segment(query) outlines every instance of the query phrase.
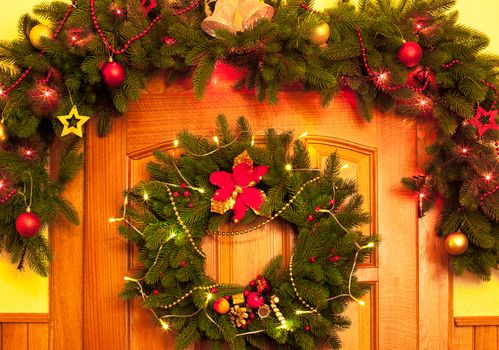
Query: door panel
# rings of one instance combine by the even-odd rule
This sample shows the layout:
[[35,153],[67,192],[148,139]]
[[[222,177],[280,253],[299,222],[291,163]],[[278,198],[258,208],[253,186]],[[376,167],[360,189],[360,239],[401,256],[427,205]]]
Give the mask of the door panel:
[[[165,336],[137,300],[129,305],[116,298],[123,284],[123,276],[139,268],[134,252],[117,233],[117,226],[107,223],[107,219],[120,213],[122,190],[146,178],[145,164],[150,160],[153,148],[171,152],[175,134],[183,128],[204,136],[214,136],[214,121],[217,114],[224,113],[233,125],[238,116],[245,115],[258,135],[271,126],[279,130],[294,129],[297,135],[308,131],[307,141],[316,165],[322,167],[325,155],[336,149],[346,166],[342,172],[358,181],[360,191],[366,196],[365,209],[373,215],[373,223],[363,228],[366,234],[380,233],[384,241],[378,251],[362,264],[358,273],[359,279],[372,285],[370,291],[364,298],[366,306],[352,304],[348,312],[354,324],[342,335],[345,350],[378,349],[418,349],[417,226],[413,197],[400,192],[400,178],[414,172],[415,164],[416,136],[414,123],[388,114],[369,123],[362,121],[355,114],[354,102],[348,93],[340,94],[330,108],[321,108],[318,95],[296,91],[281,93],[279,105],[273,106],[255,101],[254,96],[231,92],[227,84],[218,84],[209,88],[203,101],[196,100],[191,90],[179,84],[167,88],[160,78],[151,82],[138,103],[131,105],[126,119],[115,120],[111,134],[102,140],[89,128],[86,165],[89,176],[85,182],[85,258],[84,329],[85,349],[130,349],[173,348],[173,335]],[[206,238],[202,245],[208,257],[207,272],[219,281],[245,284],[259,273],[272,256],[282,254],[288,259],[292,247],[293,235],[290,227],[281,221],[253,234],[239,237]]]

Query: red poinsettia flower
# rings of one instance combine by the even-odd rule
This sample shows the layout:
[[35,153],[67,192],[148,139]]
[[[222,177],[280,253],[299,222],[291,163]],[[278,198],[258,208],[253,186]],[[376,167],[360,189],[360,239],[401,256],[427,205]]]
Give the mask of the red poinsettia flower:
[[261,180],[268,170],[268,166],[253,166],[253,161],[245,150],[242,154],[235,158],[232,174],[224,171],[213,172],[210,177],[210,182],[220,188],[214,192],[211,202],[211,211],[223,214],[228,210],[232,209],[234,213],[233,220],[237,223],[244,217],[249,207],[257,213],[265,201],[265,193],[253,187]]

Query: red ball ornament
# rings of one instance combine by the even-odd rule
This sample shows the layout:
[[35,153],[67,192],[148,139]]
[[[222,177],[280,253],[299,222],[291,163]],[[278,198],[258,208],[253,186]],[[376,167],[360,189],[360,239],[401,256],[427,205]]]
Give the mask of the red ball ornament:
[[173,191],[173,196],[176,197],[180,196],[179,195],[179,192],[175,191],[174,193]]
[[193,206],[193,203],[188,203],[187,207],[188,205],[188,208],[193,208],[194,204]]
[[117,62],[109,62],[104,65],[101,71],[101,75],[104,82],[108,87],[112,88],[116,88],[120,86],[124,82],[126,74],[125,70],[121,64]]
[[310,331],[310,326],[308,325],[307,324],[304,328],[305,331],[308,332]]
[[34,236],[38,234],[41,226],[41,222],[39,217],[35,214],[31,212],[26,212],[21,214],[17,217],[15,225],[17,230],[20,235],[26,237],[30,237]]
[[187,184],[185,183],[181,183],[180,187],[181,185],[181,188],[186,188],[187,186]]
[[316,259],[315,256],[311,256],[309,259],[310,263],[315,263]]
[[318,212],[322,209],[321,208],[320,206],[316,206],[315,208],[315,212]]
[[154,290],[153,293],[153,295],[159,295],[159,291],[158,290]]
[[245,297],[249,296],[250,292],[248,290],[244,290],[243,294]]
[[183,268],[184,267],[187,265],[186,261],[181,261],[179,265],[179,266]]
[[59,94],[57,90],[48,86],[43,83],[37,83],[27,92],[29,101],[30,101],[32,110],[38,115],[43,116],[47,116],[54,112],[57,108],[60,102],[59,98]]
[[307,220],[308,222],[312,222],[314,219],[314,217],[312,215],[308,215]]
[[247,296],[246,301],[247,305],[252,309],[257,309],[264,304],[264,300],[263,296],[259,293],[255,292],[252,292]]
[[419,44],[415,42],[410,41],[404,43],[401,47],[398,52],[398,58],[401,63],[408,67],[413,67],[419,64],[422,58],[423,54],[423,50]]
[[188,191],[184,191],[183,195],[185,196],[183,197],[189,197],[190,196],[190,192]]

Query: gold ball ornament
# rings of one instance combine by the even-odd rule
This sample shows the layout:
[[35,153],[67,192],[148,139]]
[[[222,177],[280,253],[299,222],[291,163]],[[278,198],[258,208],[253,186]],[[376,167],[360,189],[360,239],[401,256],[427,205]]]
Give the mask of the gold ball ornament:
[[31,43],[34,47],[38,49],[42,49],[43,47],[42,42],[42,38],[46,38],[50,39],[51,38],[53,34],[51,29],[47,25],[41,24],[37,24],[39,25],[35,25],[30,31],[29,34],[29,38]]
[[449,254],[454,255],[460,255],[464,253],[467,249],[469,244],[468,239],[462,232],[458,231],[459,232],[454,232],[448,235],[445,240],[445,249]]
[[313,44],[317,45],[321,45],[327,42],[330,36],[330,29],[328,24],[324,22],[324,23],[321,24],[313,28],[310,36],[310,40]]
[[4,144],[8,141],[9,137],[7,126],[4,123],[0,122],[0,145]]

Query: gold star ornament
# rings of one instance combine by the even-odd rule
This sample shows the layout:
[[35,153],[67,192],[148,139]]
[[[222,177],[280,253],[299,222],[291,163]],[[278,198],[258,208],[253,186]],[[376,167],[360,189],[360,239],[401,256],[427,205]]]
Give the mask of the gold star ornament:
[[[87,116],[80,116],[76,105],[74,105],[71,110],[69,114],[67,115],[58,116],[57,119],[62,123],[64,127],[60,136],[63,137],[71,133],[83,138],[83,133],[82,128],[85,123],[91,118]],[[77,120],[76,126],[74,126],[69,122],[73,119]]]

